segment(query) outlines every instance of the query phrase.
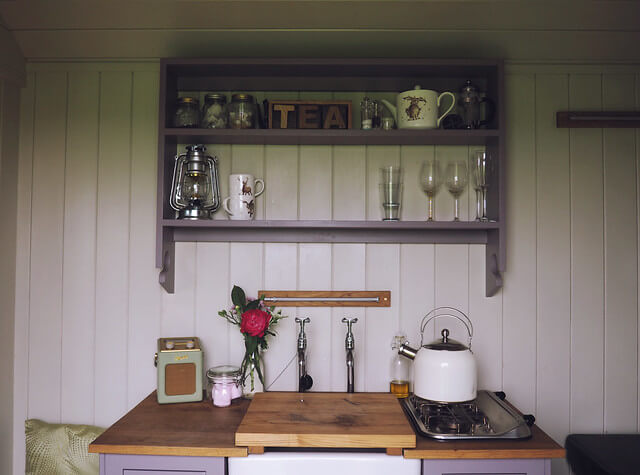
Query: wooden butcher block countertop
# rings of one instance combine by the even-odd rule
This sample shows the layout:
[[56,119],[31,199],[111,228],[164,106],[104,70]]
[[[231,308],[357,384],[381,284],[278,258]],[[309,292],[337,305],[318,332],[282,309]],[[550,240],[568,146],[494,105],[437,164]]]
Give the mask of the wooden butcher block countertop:
[[240,398],[233,400],[232,405],[225,408],[214,407],[210,401],[173,404],[158,404],[155,390],[145,399],[97,438],[89,447],[89,452],[98,453],[153,455],[208,456],[224,456],[241,457],[247,455],[247,447],[236,447],[234,439],[235,432],[251,401]]
[[[247,446],[236,446],[236,433],[249,407],[265,397],[259,393],[253,401],[237,399],[227,408],[215,408],[210,401],[161,405],[157,403],[155,391],[108,429],[89,446],[89,452],[109,454],[167,455],[186,456],[223,456],[240,457],[248,455]],[[533,425],[531,438],[524,440],[491,440],[449,441],[443,442],[416,436],[413,449],[401,442],[405,458],[436,459],[554,458],[565,457],[564,449],[537,427]],[[309,411],[307,426],[310,434],[322,438],[327,437],[327,432],[315,429],[314,418],[321,417]],[[335,420],[339,428],[346,433],[346,427],[357,419],[357,406],[344,402],[354,407],[353,419]],[[317,393],[265,393],[270,394],[287,394],[299,400],[301,395],[310,404]],[[288,407],[279,407],[279,418],[291,418],[290,414],[300,414],[300,411],[290,411]],[[405,425],[397,426],[396,437],[403,440],[406,436]],[[339,398],[376,393],[333,393]],[[380,443],[381,448],[392,448],[388,443]],[[380,442],[387,442],[384,435]],[[402,411],[400,405],[396,402],[398,410]]]
[[390,393],[321,393],[267,392],[256,394],[246,414],[236,432],[236,445],[250,446],[250,452],[260,451],[262,447],[310,447],[333,448],[385,448],[389,453],[402,454],[401,449],[416,446],[416,436],[396,397]]

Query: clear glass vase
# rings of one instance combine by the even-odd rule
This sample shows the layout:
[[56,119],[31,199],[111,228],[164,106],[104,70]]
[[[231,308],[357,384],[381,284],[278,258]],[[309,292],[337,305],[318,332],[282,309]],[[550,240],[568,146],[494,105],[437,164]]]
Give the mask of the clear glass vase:
[[264,387],[260,379],[257,368],[259,364],[261,374],[264,376],[264,367],[262,364],[262,358],[258,357],[255,354],[251,356],[243,386],[243,395],[245,398],[252,399],[257,392],[264,392]]

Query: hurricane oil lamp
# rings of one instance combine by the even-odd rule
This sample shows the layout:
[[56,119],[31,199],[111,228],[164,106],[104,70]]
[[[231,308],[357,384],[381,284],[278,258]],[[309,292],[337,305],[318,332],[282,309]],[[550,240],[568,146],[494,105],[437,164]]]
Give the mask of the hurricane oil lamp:
[[178,219],[210,219],[213,212],[217,210],[220,204],[217,158],[207,155],[204,145],[191,145],[186,147],[186,153],[176,155],[170,199],[170,206],[178,212]]

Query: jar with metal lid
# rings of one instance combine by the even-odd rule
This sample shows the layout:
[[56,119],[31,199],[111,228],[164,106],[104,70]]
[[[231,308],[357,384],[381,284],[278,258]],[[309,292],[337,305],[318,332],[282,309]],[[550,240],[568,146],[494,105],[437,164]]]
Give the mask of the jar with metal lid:
[[202,112],[202,118],[201,127],[213,129],[226,128],[227,124],[226,97],[225,95],[217,93],[205,94]]
[[197,99],[190,97],[182,97],[177,99],[176,109],[173,122],[174,127],[179,128],[198,128],[200,123],[200,115],[199,102]]
[[255,128],[257,111],[253,96],[248,94],[240,93],[232,95],[232,99],[228,106],[228,123],[230,128],[235,129],[240,129]]
[[241,373],[239,368],[235,366],[226,365],[223,365],[210,368],[207,372],[207,397],[211,399],[213,405],[220,407],[225,407],[231,405],[231,400],[239,397],[243,394],[240,385]]

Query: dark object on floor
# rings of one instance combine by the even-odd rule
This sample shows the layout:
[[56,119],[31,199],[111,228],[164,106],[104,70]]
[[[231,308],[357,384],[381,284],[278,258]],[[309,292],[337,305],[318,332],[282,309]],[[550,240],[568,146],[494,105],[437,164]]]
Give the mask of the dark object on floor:
[[573,434],[566,438],[565,445],[568,462],[575,475],[637,475],[640,471],[640,434],[618,434],[596,435]]

